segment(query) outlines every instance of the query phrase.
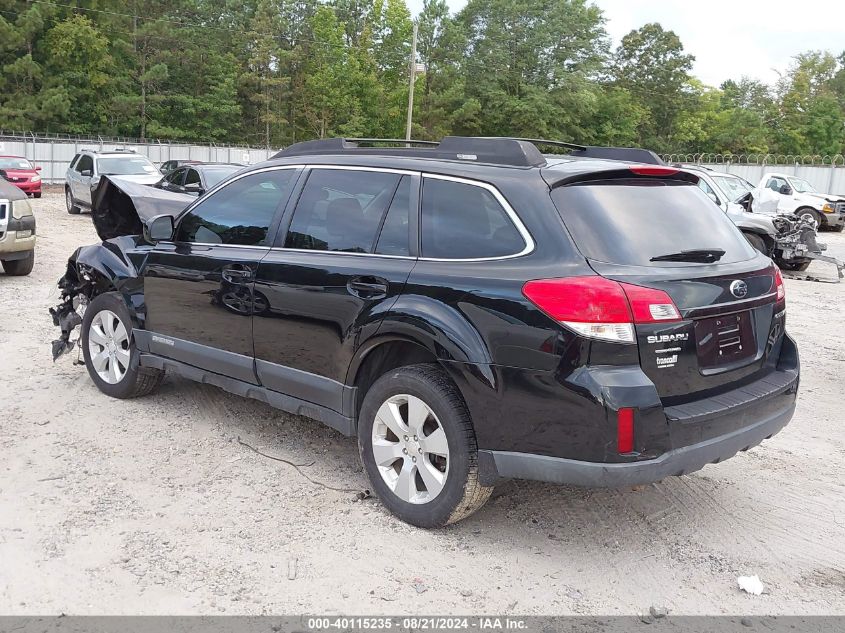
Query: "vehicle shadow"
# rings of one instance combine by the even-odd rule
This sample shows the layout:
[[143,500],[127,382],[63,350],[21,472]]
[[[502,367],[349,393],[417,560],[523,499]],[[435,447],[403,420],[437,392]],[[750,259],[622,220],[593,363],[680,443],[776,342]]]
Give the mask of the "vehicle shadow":
[[[535,543],[560,543],[595,548],[597,544],[610,550],[626,547],[619,536],[640,540],[647,550],[665,538],[662,548],[678,548],[681,541],[700,538],[703,529],[710,539],[736,533],[737,525],[753,524],[762,509],[749,502],[763,495],[759,480],[752,485],[751,478],[719,479],[737,473],[737,466],[720,465],[707,468],[728,468],[718,474],[706,472],[680,477],[672,477],[654,484],[620,489],[592,489],[527,481],[503,481],[498,484],[486,506],[471,517],[437,532],[447,541],[481,537],[486,534],[500,540],[533,538]],[[189,400],[198,406],[197,424],[204,424],[271,457],[255,455],[272,469],[280,465],[273,457],[304,466],[298,468],[304,486],[344,492],[348,500],[371,487],[359,461],[357,441],[313,420],[279,411],[261,402],[234,396],[210,385],[200,385],[176,376],[168,376],[157,397],[169,400]],[[375,497],[365,502],[376,507],[386,522],[407,527],[389,513]],[[252,452],[249,447],[235,445],[232,450]]]

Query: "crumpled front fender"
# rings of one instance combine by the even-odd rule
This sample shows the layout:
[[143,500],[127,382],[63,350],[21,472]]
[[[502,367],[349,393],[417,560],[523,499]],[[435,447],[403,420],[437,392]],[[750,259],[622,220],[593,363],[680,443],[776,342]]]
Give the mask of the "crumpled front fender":
[[127,251],[138,246],[140,238],[136,236],[123,236],[97,244],[79,247],[69,259],[65,275],[57,281],[63,302],[49,309],[54,325],[61,329],[60,338],[52,341],[52,353],[54,361],[63,354],[73,349],[75,342],[70,338],[74,330],[82,321],[79,308],[98,295],[106,292],[117,291],[122,294],[136,323],[143,320],[143,287],[136,263],[127,255]]

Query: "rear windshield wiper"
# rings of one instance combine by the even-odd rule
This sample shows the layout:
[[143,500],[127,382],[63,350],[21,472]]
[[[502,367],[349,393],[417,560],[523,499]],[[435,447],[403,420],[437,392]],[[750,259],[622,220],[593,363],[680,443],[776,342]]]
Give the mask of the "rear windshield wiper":
[[726,252],[725,250],[716,248],[710,249],[693,249],[652,257],[650,261],[655,262],[664,261],[712,263],[718,261]]

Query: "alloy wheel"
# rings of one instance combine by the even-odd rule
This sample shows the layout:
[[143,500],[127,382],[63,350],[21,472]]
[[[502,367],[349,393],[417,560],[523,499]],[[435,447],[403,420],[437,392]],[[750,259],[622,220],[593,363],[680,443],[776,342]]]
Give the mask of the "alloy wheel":
[[109,384],[117,384],[125,377],[131,358],[129,335],[125,326],[116,314],[109,310],[102,310],[93,317],[90,325],[88,335],[88,342],[91,362],[94,369],[102,380]]
[[380,475],[391,491],[404,501],[415,504],[428,503],[438,496],[443,489],[448,475],[450,457],[448,441],[444,430],[437,417],[429,406],[420,398],[406,394],[400,394],[391,397],[382,404],[377,413],[372,429],[372,452]]
[[73,205],[73,198],[70,189],[66,189],[66,202],[67,210],[69,211],[72,209]]

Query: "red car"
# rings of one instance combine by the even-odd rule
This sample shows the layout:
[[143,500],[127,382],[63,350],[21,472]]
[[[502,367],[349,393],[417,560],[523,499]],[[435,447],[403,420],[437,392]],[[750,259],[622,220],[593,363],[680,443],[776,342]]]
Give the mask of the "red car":
[[27,159],[23,157],[13,156],[0,156],[0,175],[4,176],[6,180],[10,182],[19,188],[25,193],[36,198],[41,198],[41,176],[37,173],[41,171],[41,166],[35,166]]

